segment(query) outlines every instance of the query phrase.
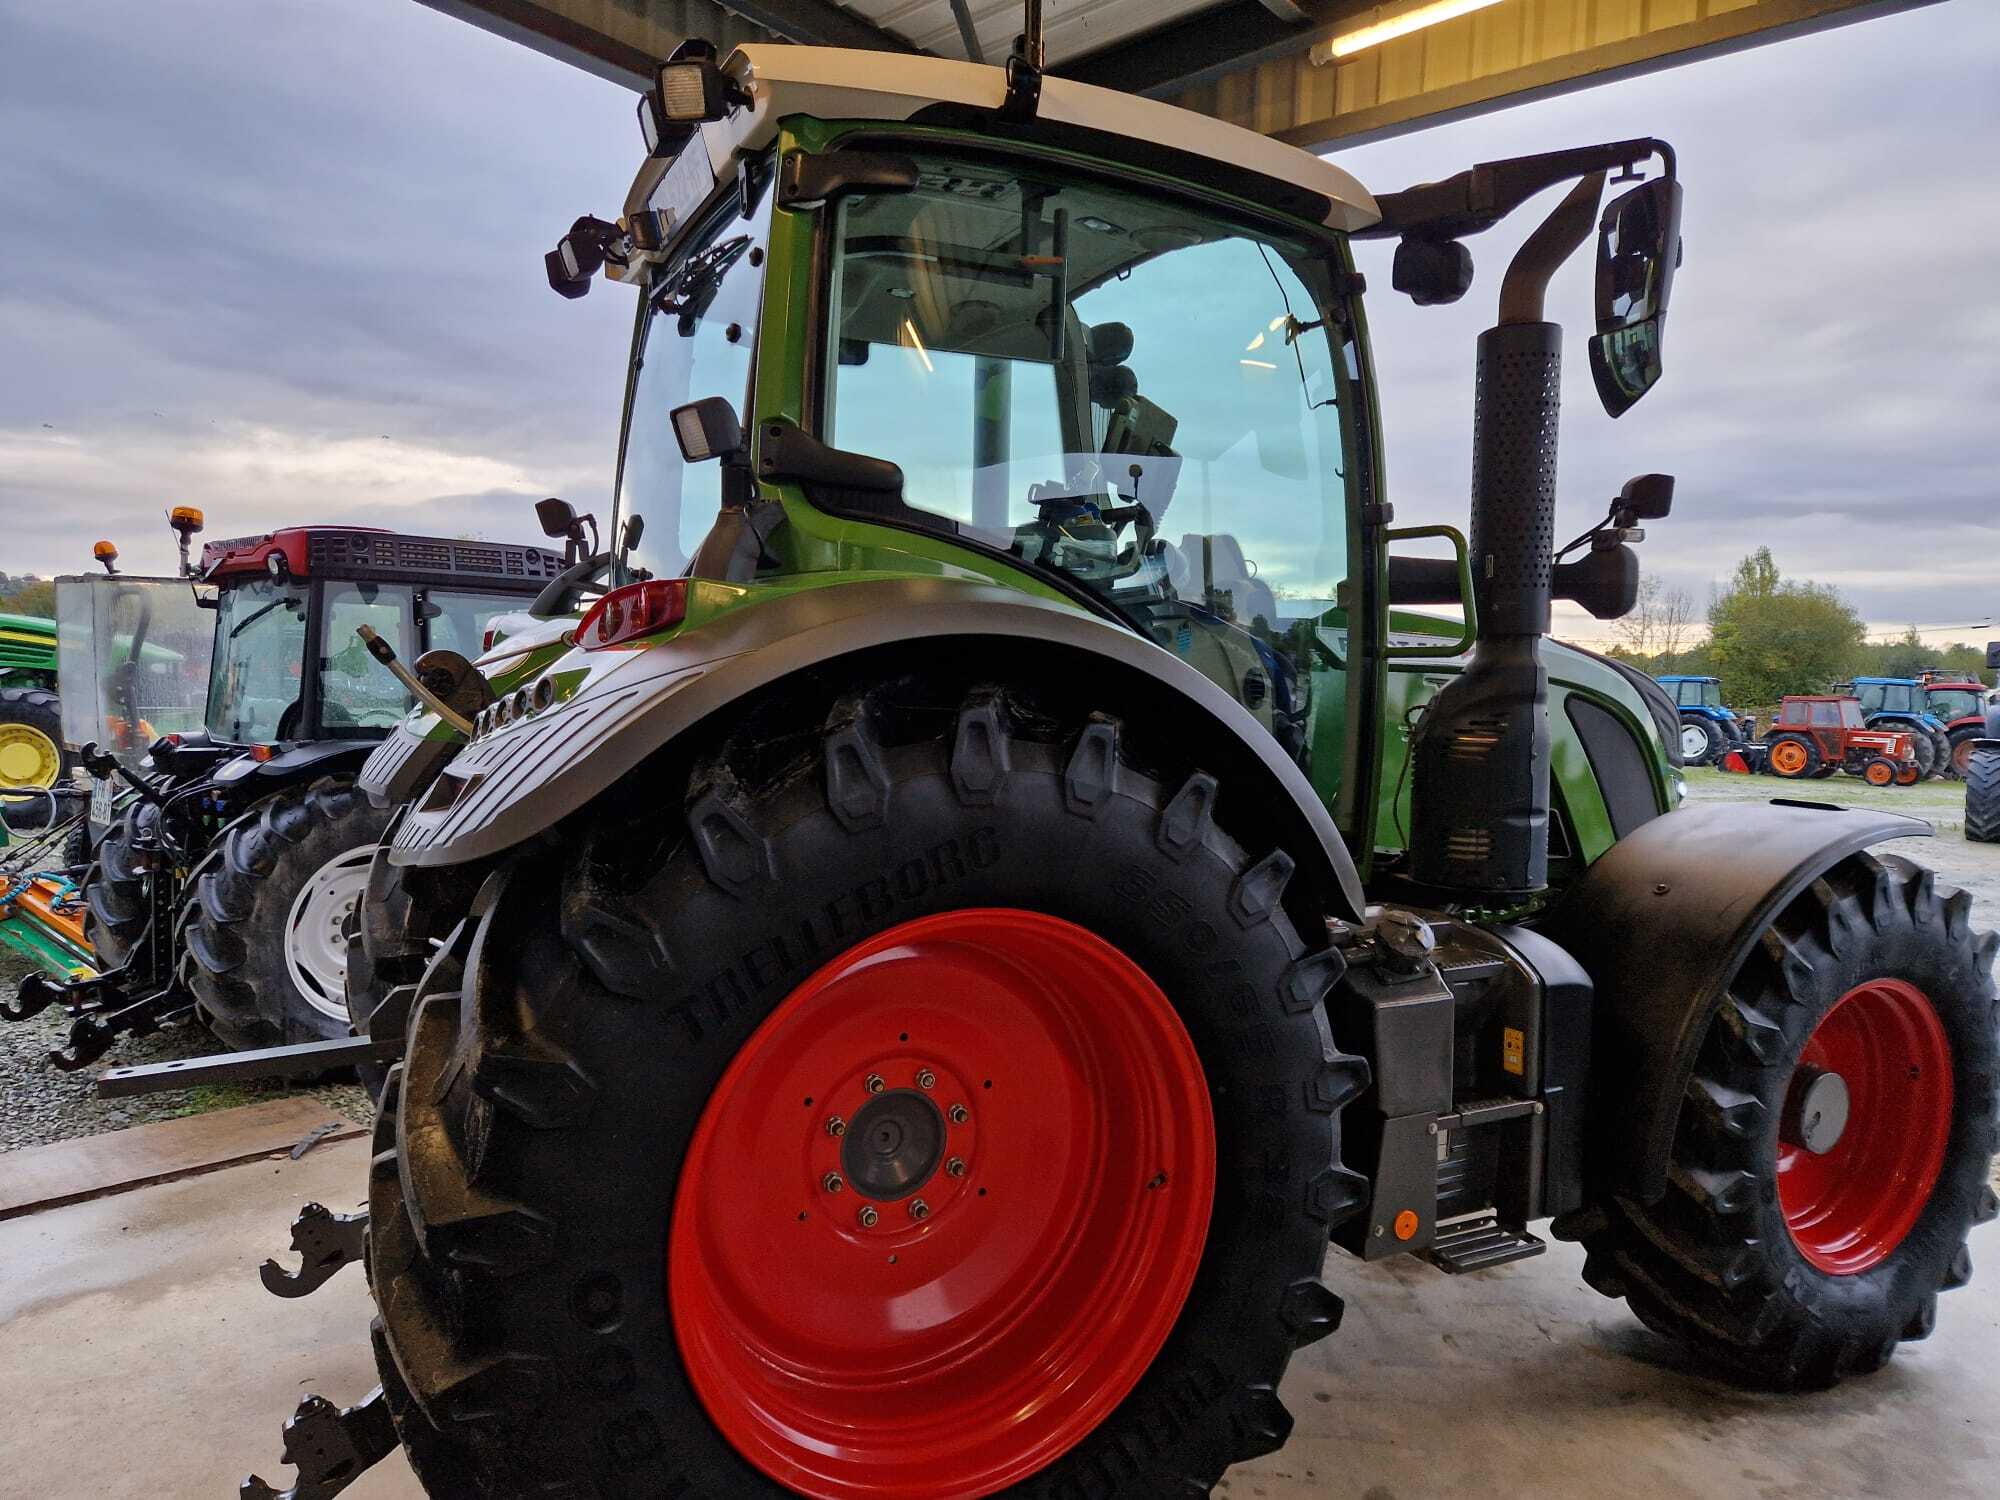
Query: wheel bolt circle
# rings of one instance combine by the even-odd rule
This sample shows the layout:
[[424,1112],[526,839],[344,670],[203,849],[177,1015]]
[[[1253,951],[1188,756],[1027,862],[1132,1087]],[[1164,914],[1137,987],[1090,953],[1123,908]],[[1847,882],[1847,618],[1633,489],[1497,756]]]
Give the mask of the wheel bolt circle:
[[952,1157],[947,1161],[945,1169],[948,1175],[954,1178],[962,1178],[966,1172],[966,1165],[962,1158]]
[[879,1218],[878,1211],[871,1206],[865,1206],[859,1211],[858,1220],[861,1227],[865,1229],[874,1228]]
[[824,1126],[827,1135],[834,1138],[840,1138],[845,1134],[846,1124],[843,1118],[837,1115],[827,1119]]
[[953,1104],[947,1112],[947,1116],[952,1124],[962,1125],[969,1121],[969,1113],[963,1104]]
[[822,1188],[829,1193],[839,1193],[843,1188],[844,1184],[839,1172],[828,1172],[822,1179]]
[[924,1199],[918,1198],[910,1203],[908,1211],[911,1218],[917,1221],[921,1221],[927,1218],[931,1211]]
[[928,1090],[932,1088],[936,1081],[934,1072],[928,1068],[924,1068],[917,1073],[915,1081],[920,1089]]
[[879,1074],[870,1074],[864,1081],[864,1089],[871,1094],[880,1094],[886,1086],[884,1081]]

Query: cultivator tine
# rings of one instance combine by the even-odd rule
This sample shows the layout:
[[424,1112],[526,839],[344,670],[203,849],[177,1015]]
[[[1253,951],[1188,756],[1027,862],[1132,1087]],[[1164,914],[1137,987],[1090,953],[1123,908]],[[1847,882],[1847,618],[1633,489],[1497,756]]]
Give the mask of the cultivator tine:
[[309,1202],[301,1209],[292,1226],[291,1247],[303,1257],[300,1271],[292,1274],[271,1258],[261,1264],[259,1275],[266,1290],[276,1296],[289,1299],[301,1298],[315,1291],[346,1265],[362,1258],[369,1218],[368,1214],[338,1215],[316,1202]]
[[343,1411],[319,1395],[308,1395],[283,1427],[283,1459],[297,1469],[297,1483],[280,1492],[254,1473],[239,1485],[239,1500],[330,1500],[363,1472],[396,1448],[398,1440],[382,1389],[378,1386],[361,1402]]

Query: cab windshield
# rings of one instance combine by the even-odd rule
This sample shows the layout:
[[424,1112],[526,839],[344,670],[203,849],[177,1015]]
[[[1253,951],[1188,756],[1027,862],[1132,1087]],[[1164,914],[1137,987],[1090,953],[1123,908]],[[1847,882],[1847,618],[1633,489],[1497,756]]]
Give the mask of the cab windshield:
[[1255,671],[1246,636],[1267,638],[1330,608],[1346,571],[1347,414],[1356,370],[1338,328],[1332,244],[1269,236],[1166,195],[1145,195],[1064,177],[1024,175],[1018,164],[942,155],[923,158],[915,191],[842,198],[834,235],[821,437],[835,446],[895,461],[906,476],[902,502],[916,517],[1081,585],[1181,655],[1199,654],[1195,637],[1228,635]]
[[1928,708],[1930,713],[1945,719],[1957,719],[1981,714],[1983,710],[1980,693],[1967,689],[1932,689],[1928,695]]
[[238,744],[273,742],[296,735],[306,636],[309,587],[303,582],[259,579],[227,587],[220,595],[214,659],[205,724],[213,737]]

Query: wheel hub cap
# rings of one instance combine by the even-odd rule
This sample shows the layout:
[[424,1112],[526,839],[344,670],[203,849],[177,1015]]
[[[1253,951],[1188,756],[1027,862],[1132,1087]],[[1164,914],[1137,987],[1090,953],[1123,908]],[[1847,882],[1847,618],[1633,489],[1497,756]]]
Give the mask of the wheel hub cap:
[[293,984],[314,1010],[345,1025],[349,1020],[345,1002],[345,971],[349,938],[353,935],[374,852],[371,844],[334,856],[307,880],[294,901],[286,929],[285,960]]
[[1206,1083],[1190,1037],[1166,997],[1129,958],[1082,927],[1035,912],[987,909],[948,913],[896,926],[840,955],[780,1004],[733,1059],[706,1106],[681,1172],[669,1235],[669,1307],[685,1369],[711,1419],[748,1462],[792,1491],[825,1500],[934,1500],[988,1495],[1049,1465],[1098,1426],[1150,1366],[1185,1304],[1206,1240],[1215,1184],[1215,1136]]
[[1879,979],[1853,988],[1822,1017],[1802,1051],[1780,1123],[1778,1147],[1778,1195],[1793,1242],[1810,1264],[1833,1276],[1866,1272],[1892,1255],[1918,1220],[1940,1175],[1951,1130],[1954,1090],[1950,1045],[1942,1023],[1924,992],[1903,980]]
[[48,735],[26,724],[0,724],[0,787],[52,787],[59,777],[61,768],[61,751]]

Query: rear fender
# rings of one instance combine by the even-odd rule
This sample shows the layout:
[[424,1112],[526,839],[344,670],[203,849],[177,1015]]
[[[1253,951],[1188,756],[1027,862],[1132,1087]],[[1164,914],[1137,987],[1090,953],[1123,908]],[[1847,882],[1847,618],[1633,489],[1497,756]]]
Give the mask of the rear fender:
[[1578,959],[1595,984],[1587,1171],[1591,1198],[1614,1194],[1651,1203],[1665,1192],[1669,1151],[1697,1050],[1736,972],[1770,922],[1818,876],[1857,851],[1889,839],[1931,834],[1928,822],[1895,814],[1844,810],[1820,804],[1781,801],[1768,804],[1709,804],[1689,806],[1643,825],[1594,863],[1540,928]]
[[247,753],[219,765],[212,778],[219,786],[244,796],[263,797],[290,785],[329,775],[358,773],[378,746],[376,741],[335,740],[304,743],[287,748],[262,761]]
[[1340,834],[1303,771],[1247,709],[1185,661],[1131,631],[1070,607],[981,581],[945,577],[873,579],[804,590],[732,610],[701,629],[641,649],[589,654],[593,674],[571,699],[475,739],[454,757],[411,808],[397,834],[392,859],[399,864],[435,867],[486,858],[534,837],[590,801],[681,736],[790,676],[865,653],[963,639],[967,652],[1004,650],[1008,674],[1083,673],[1159,704],[1180,736],[1196,740],[1222,761],[1214,770],[1262,777],[1319,908],[1358,922],[1364,903],[1360,882]]

